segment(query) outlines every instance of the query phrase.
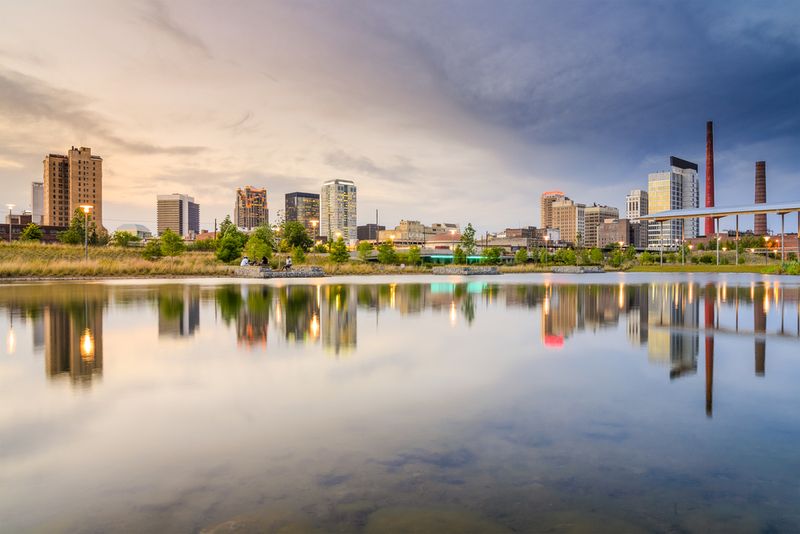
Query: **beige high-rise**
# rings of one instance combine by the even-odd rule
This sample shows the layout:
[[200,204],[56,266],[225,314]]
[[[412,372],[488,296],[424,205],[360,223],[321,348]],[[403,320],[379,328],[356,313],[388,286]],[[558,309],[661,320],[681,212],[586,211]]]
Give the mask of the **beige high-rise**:
[[619,219],[619,212],[617,208],[603,205],[594,205],[585,207],[584,214],[584,225],[585,229],[583,235],[584,238],[583,243],[585,247],[598,247],[598,227],[607,219]]
[[75,211],[82,205],[92,205],[90,217],[96,223],[98,230],[103,229],[102,218],[102,157],[91,155],[91,149],[87,147],[76,148],[73,146],[66,155],[48,154],[43,161],[44,202],[42,224],[49,226],[68,226]]
[[560,236],[562,241],[578,246],[582,245],[585,235],[585,205],[576,203],[569,199],[566,198],[552,203],[552,228],[558,228],[560,231]]
[[566,198],[563,192],[559,191],[549,191],[542,194],[540,200],[541,222],[541,228],[554,228],[553,221],[552,207],[553,203],[563,200]]

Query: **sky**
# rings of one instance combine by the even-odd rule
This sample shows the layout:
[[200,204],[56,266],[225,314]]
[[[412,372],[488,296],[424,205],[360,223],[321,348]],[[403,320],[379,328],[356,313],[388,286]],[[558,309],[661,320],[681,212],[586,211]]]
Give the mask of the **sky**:
[[647,173],[667,169],[670,154],[699,163],[703,189],[706,120],[715,121],[716,205],[752,202],[755,160],[767,160],[768,200],[800,200],[800,10],[795,2],[679,1],[447,1],[259,1],[150,0],[141,2],[0,0],[0,204],[30,205],[30,181],[41,180],[43,155],[64,152],[71,146],[88,146],[104,160],[104,222],[109,231],[126,222],[155,227],[156,195],[177,192],[192,195],[200,205],[202,229],[232,213],[237,186],[267,187],[272,221],[283,208],[285,192],[318,192],[323,181],[342,177],[357,183],[359,224],[375,221],[393,227],[400,219],[474,224],[480,231],[539,224],[539,195],[556,188],[578,201],[623,207],[628,190],[647,187]]

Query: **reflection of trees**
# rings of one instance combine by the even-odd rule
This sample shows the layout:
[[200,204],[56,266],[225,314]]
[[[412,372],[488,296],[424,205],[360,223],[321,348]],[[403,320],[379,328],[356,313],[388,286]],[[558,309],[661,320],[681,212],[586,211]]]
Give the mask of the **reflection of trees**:
[[281,294],[281,303],[284,309],[285,329],[284,329],[286,340],[304,341],[311,339],[316,340],[319,335],[319,309],[316,298],[316,288],[312,286],[288,286]]
[[237,319],[244,302],[238,286],[229,285],[218,288],[216,292],[216,301],[219,309],[220,315],[226,324],[230,324]]
[[192,336],[199,325],[200,290],[198,286],[184,285],[168,285],[159,287],[157,299],[159,318],[159,335],[173,337]]

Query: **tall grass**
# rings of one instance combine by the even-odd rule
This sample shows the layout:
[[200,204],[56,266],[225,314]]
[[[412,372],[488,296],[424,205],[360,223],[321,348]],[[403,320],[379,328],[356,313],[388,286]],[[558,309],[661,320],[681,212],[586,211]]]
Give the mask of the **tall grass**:
[[230,267],[220,264],[210,252],[193,252],[174,257],[163,258],[156,261],[149,261],[142,258],[140,250],[117,247],[89,247],[89,260],[84,260],[84,249],[79,246],[31,243],[5,243],[0,246],[0,278],[80,277],[178,276],[229,276],[233,273]]

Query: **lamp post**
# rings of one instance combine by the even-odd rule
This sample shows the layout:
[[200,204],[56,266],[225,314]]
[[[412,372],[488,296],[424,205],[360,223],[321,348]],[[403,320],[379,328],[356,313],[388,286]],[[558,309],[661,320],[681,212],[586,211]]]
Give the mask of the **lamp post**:
[[80,209],[84,212],[85,217],[84,232],[85,260],[89,261],[88,260],[88,218],[89,212],[93,209],[93,205],[80,205]]
[[12,240],[12,210],[15,206],[15,204],[10,203],[6,205],[9,211],[9,213],[8,218],[9,216],[8,225],[8,239],[10,244]]
[[317,220],[310,220],[312,221],[308,221],[311,223],[314,235],[313,238],[316,243],[317,235],[317,231],[316,229],[319,221]]

